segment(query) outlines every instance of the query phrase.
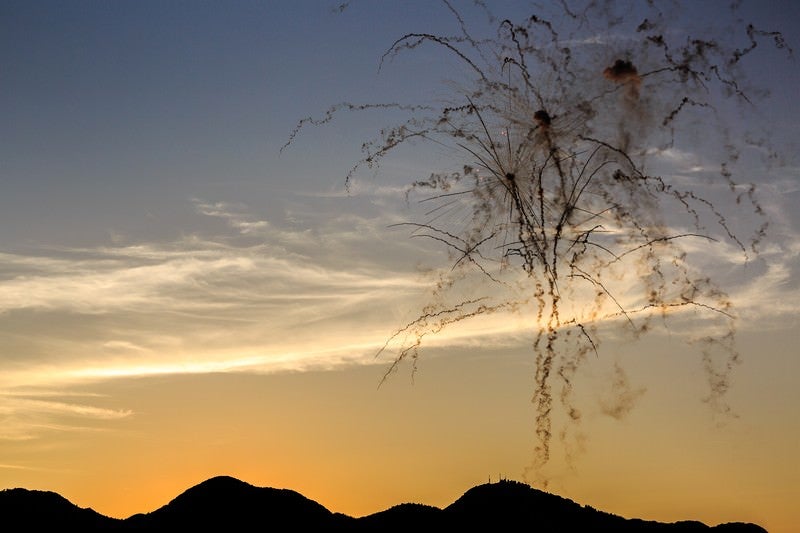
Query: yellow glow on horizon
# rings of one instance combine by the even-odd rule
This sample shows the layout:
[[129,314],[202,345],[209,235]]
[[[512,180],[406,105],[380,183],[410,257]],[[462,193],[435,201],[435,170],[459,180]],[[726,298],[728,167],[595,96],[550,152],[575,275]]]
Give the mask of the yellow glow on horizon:
[[[154,510],[195,484],[215,475],[231,475],[253,485],[293,489],[333,510],[359,517],[407,501],[446,507],[470,487],[501,476],[518,480],[533,457],[532,360],[528,351],[501,349],[422,358],[413,382],[407,372],[398,373],[377,389],[384,368],[359,364],[334,370],[254,375],[249,373],[148,375],[80,385],[87,396],[109,412],[130,410],[132,414],[101,426],[52,429],[47,440],[0,441],[6,468],[0,467],[0,484],[56,491],[77,504],[117,518]],[[715,425],[700,400],[704,384],[699,375],[691,383],[677,371],[689,371],[663,340],[625,349],[631,379],[649,389],[626,420],[618,422],[602,415],[596,402],[609,360],[606,356],[589,360],[577,401],[582,402],[583,421],[572,429],[585,433],[585,448],[568,464],[559,443],[555,445],[548,491],[614,514],[663,521],[694,519],[713,525],[724,520],[756,521],[771,530],[790,520],[793,471],[780,463],[800,434],[787,434],[782,449],[753,438],[750,433],[783,426],[779,415],[771,419],[756,416],[762,407],[747,409],[753,384],[740,381],[732,391],[743,417],[723,428]],[[47,441],[58,443],[57,454],[40,448]],[[664,378],[676,381],[672,388],[661,385]],[[635,355],[649,345],[647,358]],[[736,472],[729,469],[731,463],[742,465]],[[655,386],[644,378],[658,376]],[[760,376],[757,367],[749,378]],[[771,365],[768,360],[749,363]]]

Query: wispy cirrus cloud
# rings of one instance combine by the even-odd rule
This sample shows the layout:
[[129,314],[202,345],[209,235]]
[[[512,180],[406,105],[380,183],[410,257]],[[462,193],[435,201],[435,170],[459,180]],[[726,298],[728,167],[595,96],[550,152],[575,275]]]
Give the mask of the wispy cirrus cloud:
[[[111,245],[92,247],[40,246],[23,251],[0,251],[0,397],[5,439],[25,439],[31,434],[25,428],[81,427],[77,420],[118,420],[130,414],[96,407],[97,399],[68,400],[46,397],[47,390],[60,390],[74,384],[125,377],[183,373],[296,371],[374,362],[373,353],[406,301],[418,299],[429,283],[414,269],[393,261],[402,245],[371,239],[385,230],[386,223],[346,214],[329,218],[324,226],[278,227],[252,216],[241,206],[195,201],[199,214],[224,220],[229,231],[210,234],[191,234],[172,241],[127,243],[121,237]],[[360,247],[374,252],[358,254]],[[11,393],[24,390],[25,396]]]
[[269,228],[269,223],[264,220],[256,220],[246,212],[245,206],[241,205],[236,205],[225,202],[208,203],[198,199],[193,199],[196,210],[203,215],[220,218],[226,221],[228,225],[234,228],[243,234],[247,234],[257,232]]
[[[100,429],[96,426],[86,426],[87,421],[104,422],[125,418],[134,414],[129,410],[119,410],[59,399],[42,399],[43,395],[31,390],[31,394],[0,393],[0,419],[4,420],[0,428],[0,440],[13,441],[21,441],[33,439],[40,433],[50,431],[95,431]],[[64,398],[72,395],[65,392]]]
[[[190,234],[171,241],[127,243],[118,238],[113,245],[79,248],[43,246],[21,252],[0,252],[0,336],[3,340],[0,375],[0,411],[10,423],[3,439],[28,438],[33,428],[84,427],[79,420],[109,421],[125,419],[131,412],[107,410],[95,398],[73,399],[34,395],[35,391],[58,390],[81,383],[127,377],[186,373],[303,371],[377,362],[374,356],[392,332],[410,320],[430,301],[432,288],[452,264],[439,251],[386,227],[403,217],[392,209],[371,218],[345,212],[292,212],[291,219],[273,223],[252,214],[243,205],[193,200],[197,214],[226,222],[218,233]],[[742,251],[731,243],[687,239],[680,242],[700,271],[713,268],[742,316],[784,320],[798,311],[796,282],[800,273],[800,248],[789,227],[751,263],[744,266]],[[476,348],[527,342],[530,326],[524,304],[516,312],[506,309],[426,337],[427,345]],[[461,285],[465,291],[499,298],[520,296],[467,281]],[[25,396],[9,394],[24,389]]]

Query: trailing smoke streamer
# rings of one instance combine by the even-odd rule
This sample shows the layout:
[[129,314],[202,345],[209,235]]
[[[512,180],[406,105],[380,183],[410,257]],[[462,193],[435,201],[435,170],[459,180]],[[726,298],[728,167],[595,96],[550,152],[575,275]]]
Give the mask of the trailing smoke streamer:
[[[616,323],[635,337],[649,330],[657,318],[666,325],[674,314],[690,313],[702,318],[709,333],[701,339],[701,361],[709,386],[708,403],[719,413],[731,412],[725,400],[733,367],[739,359],[734,339],[735,319],[732,302],[711,277],[695,270],[683,245],[692,241],[733,243],[749,261],[767,228],[753,185],[742,187],[732,177],[738,156],[735,141],[717,108],[723,102],[750,108],[753,103],[742,70],[748,55],[764,40],[792,54],[780,34],[748,26],[724,30],[717,39],[667,31],[670,11],[636,3],[642,12],[636,20],[610,2],[562,3],[559,14],[532,13],[521,21],[499,20],[480,4],[497,33],[490,38],[475,38],[452,3],[443,1],[462,33],[450,36],[411,32],[395,40],[379,60],[381,69],[400,53],[413,53],[426,46],[442,48],[472,81],[445,105],[424,103],[337,104],[321,118],[304,118],[290,136],[287,147],[304,126],[328,124],[338,112],[388,109],[407,112],[410,118],[381,130],[380,136],[363,144],[363,157],[344,178],[346,186],[362,167],[374,168],[394,150],[413,141],[429,142],[452,155],[452,166],[411,182],[407,196],[428,207],[422,219],[395,225],[409,230],[412,237],[434,240],[452,253],[451,269],[419,316],[395,331],[378,353],[396,353],[384,379],[404,361],[411,360],[414,371],[424,339],[460,322],[499,312],[529,312],[534,362],[535,457],[530,470],[537,484],[548,486],[544,467],[550,462],[555,410],[562,410],[567,426],[559,432],[567,457],[583,446],[579,430],[569,444],[570,427],[577,428],[583,417],[573,398],[578,372],[588,357],[600,357],[600,324]],[[758,220],[751,236],[740,236],[714,201],[672,179],[646,172],[647,155],[673,149],[687,131],[709,140],[709,151],[719,155],[717,181],[725,185],[737,209]],[[618,419],[630,411],[644,390],[631,388],[621,367],[615,367],[614,398],[602,400],[601,411]],[[484,296],[462,298],[460,288],[486,287]]]

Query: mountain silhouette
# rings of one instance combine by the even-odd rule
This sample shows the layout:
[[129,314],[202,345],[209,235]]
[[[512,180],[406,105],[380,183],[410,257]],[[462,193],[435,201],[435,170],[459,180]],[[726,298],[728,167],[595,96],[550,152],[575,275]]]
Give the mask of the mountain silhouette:
[[377,513],[358,518],[332,512],[320,504],[292,490],[254,486],[232,477],[222,476],[209,479],[187,490],[154,512],[137,514],[123,520],[106,517],[90,509],[80,508],[56,493],[17,488],[0,491],[0,520],[4,531],[14,532],[54,530],[128,532],[201,531],[249,532],[254,531],[404,532],[445,528],[449,531],[497,531],[527,528],[537,532],[590,531],[689,533],[697,532],[726,533],[767,533],[761,526],[744,523],[727,523],[712,527],[697,521],[666,523],[625,518],[584,506],[567,499],[535,489],[523,483],[508,480],[480,485],[470,489],[454,502],[443,509],[415,503],[403,503]]
[[164,506],[150,513],[135,515],[126,521],[131,529],[138,531],[171,531],[198,530],[241,531],[288,530],[317,531],[323,528],[329,528],[343,518],[338,518],[322,505],[292,490],[257,487],[228,476],[220,476],[205,481],[189,489]]
[[0,530],[11,532],[32,532],[65,530],[91,532],[100,531],[118,531],[121,526],[122,521],[104,516],[90,509],[80,508],[54,492],[15,488],[0,491]]

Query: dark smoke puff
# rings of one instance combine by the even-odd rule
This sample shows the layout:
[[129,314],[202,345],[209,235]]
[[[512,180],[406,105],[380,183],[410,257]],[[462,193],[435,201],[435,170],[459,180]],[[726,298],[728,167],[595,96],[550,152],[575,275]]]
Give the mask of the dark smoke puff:
[[627,86],[628,90],[627,97],[633,100],[637,100],[639,96],[639,89],[641,82],[641,78],[635,66],[630,61],[626,60],[617,59],[612,66],[606,68],[603,73],[605,78],[619,84]]
[[552,121],[551,117],[544,109],[540,109],[534,113],[534,119],[540,127],[546,128],[550,126]]
[[632,82],[638,85],[641,81],[636,68],[630,61],[617,59],[611,67],[607,67],[604,71],[603,74],[605,78],[620,84]]

